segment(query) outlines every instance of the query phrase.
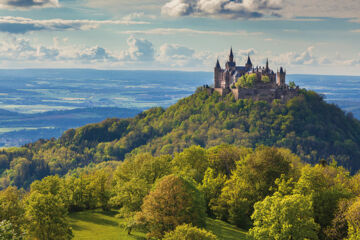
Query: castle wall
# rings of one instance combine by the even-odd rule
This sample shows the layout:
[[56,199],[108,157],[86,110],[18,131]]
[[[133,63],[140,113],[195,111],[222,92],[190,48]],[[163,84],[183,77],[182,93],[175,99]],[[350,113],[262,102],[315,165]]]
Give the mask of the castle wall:
[[224,96],[228,94],[229,92],[230,94],[230,90],[228,87],[227,89],[221,88],[214,88],[214,90],[220,94],[222,96]]
[[[271,102],[275,99],[278,99],[285,102],[298,95],[299,93],[298,89],[291,89],[287,87],[283,88],[274,87],[274,83],[270,83],[266,84],[260,84],[263,86],[259,86],[259,85],[255,88],[239,88],[231,89],[231,91],[233,95],[236,100],[241,99],[252,99],[256,101],[262,100],[264,101]],[[226,93],[222,92],[222,96],[226,95]]]

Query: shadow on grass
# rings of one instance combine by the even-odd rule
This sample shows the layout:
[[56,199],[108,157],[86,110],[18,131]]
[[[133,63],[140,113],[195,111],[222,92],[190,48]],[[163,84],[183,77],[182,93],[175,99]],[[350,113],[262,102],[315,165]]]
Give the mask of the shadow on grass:
[[[79,220],[81,221],[88,222],[100,225],[109,226],[119,226],[118,222],[111,220],[105,219],[98,215],[97,216],[96,211],[93,215],[92,213],[90,218],[89,215],[87,213],[84,215],[80,213],[74,214],[72,214],[71,218],[75,220]],[[116,214],[116,212],[112,213],[112,212],[107,213],[110,214]],[[106,215],[108,214],[103,213],[102,214]],[[114,215],[107,215],[109,216],[113,216]]]
[[247,239],[247,235],[245,231],[234,226],[221,221],[209,218],[208,218],[206,222],[207,226],[207,230],[209,230],[215,234],[219,239],[226,240],[243,240]]

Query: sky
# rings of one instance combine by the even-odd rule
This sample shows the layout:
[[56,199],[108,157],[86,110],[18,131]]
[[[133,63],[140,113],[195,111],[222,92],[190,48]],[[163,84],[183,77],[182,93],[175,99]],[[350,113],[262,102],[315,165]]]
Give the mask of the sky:
[[174,70],[197,71],[213,71],[217,58],[223,67],[232,46],[238,66],[244,64],[248,54],[255,66],[263,66],[268,58],[271,68],[275,70],[282,66],[291,74],[360,75],[360,0],[175,0],[18,0],[0,0],[0,68],[73,68]]

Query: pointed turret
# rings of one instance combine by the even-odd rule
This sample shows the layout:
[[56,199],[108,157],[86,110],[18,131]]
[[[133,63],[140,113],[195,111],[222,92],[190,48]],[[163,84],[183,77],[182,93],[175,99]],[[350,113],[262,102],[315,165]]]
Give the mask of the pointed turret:
[[218,58],[216,64],[215,68],[217,69],[221,69],[220,64]]
[[229,58],[229,62],[233,62],[234,61],[234,57],[232,48],[231,46]]
[[252,65],[252,63],[249,55],[248,53],[247,65]]
[[249,71],[252,67],[253,66],[249,55],[248,53],[248,57],[247,62],[245,66]]
[[268,72],[269,68],[269,62],[267,57],[266,65],[266,69]]

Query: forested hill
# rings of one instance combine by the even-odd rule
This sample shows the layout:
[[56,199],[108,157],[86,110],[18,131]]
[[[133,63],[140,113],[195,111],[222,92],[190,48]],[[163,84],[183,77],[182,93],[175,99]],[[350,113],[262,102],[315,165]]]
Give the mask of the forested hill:
[[330,161],[335,160],[340,164],[354,171],[360,169],[360,122],[352,117],[352,114],[346,114],[336,106],[327,103],[317,94],[311,91],[301,90],[301,95],[285,103],[276,100],[271,103],[261,101],[243,100],[235,101],[231,94],[222,99],[217,93],[210,95],[206,90],[198,89],[196,93],[182,100],[165,110],[161,108],[153,108],[142,113],[131,119],[109,119],[97,124],[92,124],[76,129],[67,130],[58,140],[41,140],[23,147],[3,150],[0,154],[0,170],[2,187],[12,184],[22,187],[27,187],[33,180],[38,179],[50,174],[65,174],[71,169],[105,161],[122,160],[128,155],[147,151],[156,155],[177,152],[192,145],[199,145],[203,147],[210,147],[225,143],[248,147],[254,147],[260,145],[276,146],[289,148],[308,162],[314,163],[323,160]]

